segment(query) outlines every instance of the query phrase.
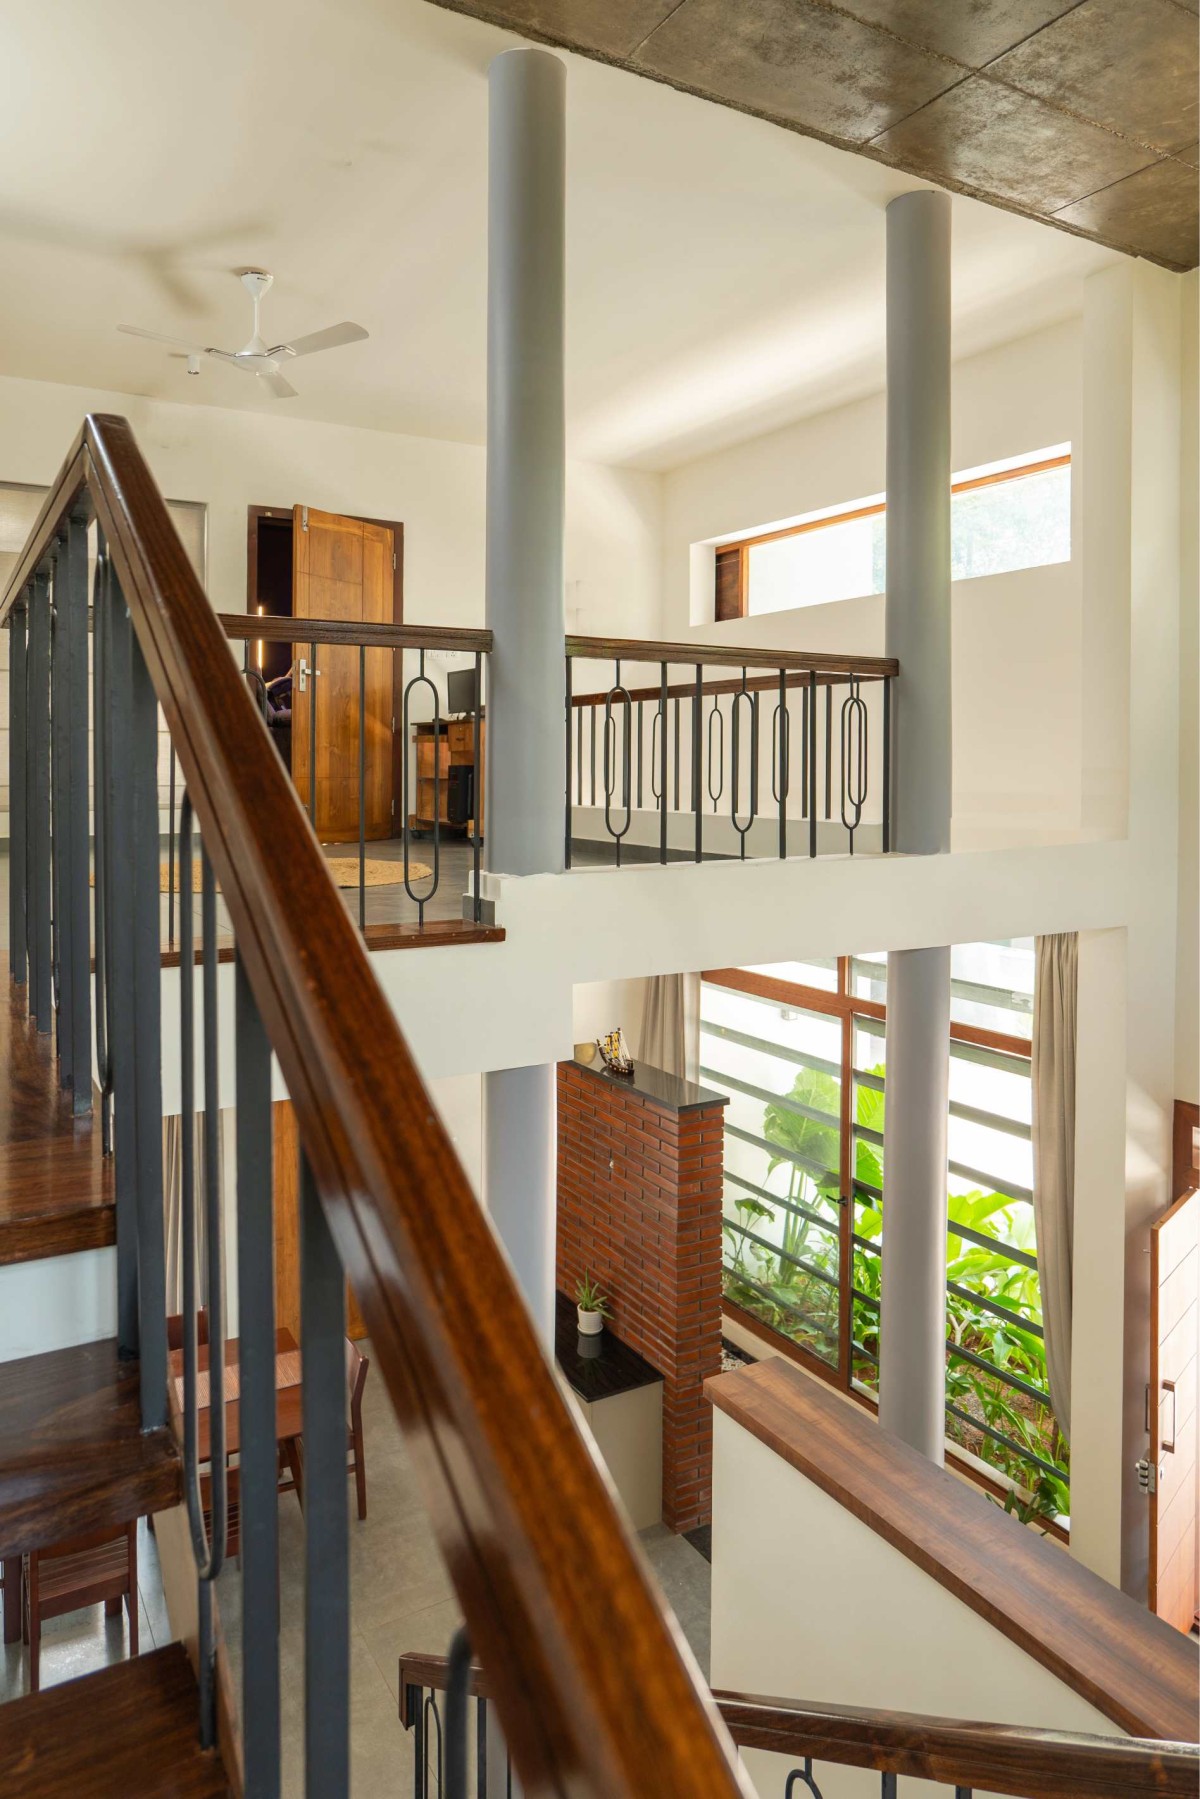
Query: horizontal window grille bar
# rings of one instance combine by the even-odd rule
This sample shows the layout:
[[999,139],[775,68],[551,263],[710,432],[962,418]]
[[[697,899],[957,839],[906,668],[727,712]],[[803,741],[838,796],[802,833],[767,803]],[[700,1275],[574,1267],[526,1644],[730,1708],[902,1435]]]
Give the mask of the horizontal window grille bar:
[[852,1349],[854,1354],[875,1366],[879,1367],[879,1357],[856,1340],[852,1339]]
[[880,1302],[852,1285],[852,1295],[859,1302],[875,1313],[880,1313]]
[[1018,1459],[1044,1472],[1065,1483],[1070,1479],[1065,1470],[1038,1455],[999,1430],[963,1411],[952,1403],[947,1402],[946,1409],[947,1414],[955,1417],[972,1429],[977,1430],[1011,1451]]
[[851,1232],[851,1243],[864,1252],[878,1257],[881,1253],[881,1241],[877,1239],[868,1239],[855,1232]]
[[1031,1072],[1031,1058],[1007,1051],[994,1049],[957,1040],[952,1037],[950,1044],[950,1058],[1028,1079]]
[[804,1218],[815,1226],[835,1237],[839,1236],[839,1226],[837,1222],[824,1216],[801,1202],[771,1192],[726,1169],[725,1176],[726,1182],[732,1182],[764,1203]]
[[886,1021],[866,1014],[856,1013],[853,1020],[855,1030],[878,1039],[884,1039],[886,1035]]
[[830,1169],[810,1158],[805,1157],[783,1145],[775,1144],[764,1138],[735,1125],[726,1124],[725,1135],[748,1143],[767,1152],[773,1157],[787,1161],[818,1179],[830,1177],[837,1179],[838,1170]]
[[885,1089],[885,1082],[883,1078],[867,1071],[855,1068],[853,1072],[856,1084],[875,1092],[884,1093]]
[[987,1006],[992,1009],[1006,1011],[1020,1015],[1031,1016],[1033,1011],[1033,994],[956,977],[951,978],[951,997]]
[[1006,1260],[1036,1271],[1038,1267],[1036,1256],[978,1230],[950,1221],[948,1225],[948,1234],[959,1237],[992,1251]]
[[1024,1394],[1050,1410],[1052,1406],[1048,1391],[1020,1376],[1014,1374],[948,1338],[947,1350],[950,1355],[994,1376],[1004,1384]]
[[975,1107],[953,1100],[949,1104],[949,1116],[1028,1141],[1032,1139],[1031,1125],[982,1108]]
[[882,1133],[862,1124],[854,1123],[852,1129],[855,1138],[866,1142],[880,1148],[884,1147],[884,1137]]
[[810,1276],[835,1289],[839,1286],[838,1277],[812,1263],[790,1254],[737,1221],[726,1218],[722,1221],[726,1228],[737,1232],[745,1239],[764,1249],[774,1256],[800,1269]]
[[710,1080],[723,1082],[735,1091],[777,1106],[793,1115],[824,1126],[836,1131],[840,1130],[840,1119],[836,1116],[808,1106],[787,1096],[774,1093],[760,1088],[751,1083],[701,1064],[698,1071],[700,1076]]
[[1040,1340],[1044,1339],[1043,1328],[1026,1317],[989,1299],[954,1281],[947,1281],[947,1291]]
[[952,1160],[948,1164],[949,1172],[963,1180],[969,1181],[987,1191],[1018,1201],[1033,1204],[1033,1195],[1031,1190],[990,1173],[985,1172],[959,1162]]
[[856,1197],[866,1196],[874,1202],[876,1210],[881,1203],[883,1195],[882,1188],[855,1177],[852,1182],[852,1187]]
[[804,1328],[834,1344],[838,1342],[838,1333],[829,1330],[791,1302],[780,1300],[761,1284],[742,1271],[730,1269],[726,1263],[727,1272],[734,1274],[737,1279],[753,1291],[774,1308],[793,1315],[801,1321]]
[[768,1055],[804,1068],[839,1077],[841,1072],[840,1064],[741,1032],[702,1018],[700,1025],[701,1032]]

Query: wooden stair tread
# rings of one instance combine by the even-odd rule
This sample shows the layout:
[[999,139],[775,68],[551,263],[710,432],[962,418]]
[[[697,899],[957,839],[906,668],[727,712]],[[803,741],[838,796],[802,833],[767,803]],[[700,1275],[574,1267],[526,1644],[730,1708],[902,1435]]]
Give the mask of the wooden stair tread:
[[9,1556],[124,1523],[178,1503],[183,1493],[179,1448],[170,1429],[141,1432],[138,1362],[120,1359],[112,1339],[0,1364],[0,1552]]
[[199,1749],[196,1683],[183,1645],[174,1644],[0,1706],[0,1792],[29,1799],[192,1799],[228,1799],[230,1786],[217,1752]]
[[60,1088],[52,1034],[39,1034],[27,1012],[27,989],[12,982],[6,957],[0,962],[0,1123],[0,1265],[102,1247],[115,1242],[115,1192],[112,1162],[102,1157],[99,1117],[73,1118],[70,1094]]

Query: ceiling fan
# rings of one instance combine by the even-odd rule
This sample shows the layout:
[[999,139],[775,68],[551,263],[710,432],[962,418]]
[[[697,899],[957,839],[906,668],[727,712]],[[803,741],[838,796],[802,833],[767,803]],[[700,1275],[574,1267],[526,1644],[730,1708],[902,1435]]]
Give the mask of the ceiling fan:
[[281,373],[280,365],[294,358],[366,339],[369,333],[358,324],[346,321],[300,337],[290,342],[268,346],[260,334],[260,303],[273,282],[274,276],[265,270],[245,268],[238,275],[253,301],[253,335],[237,352],[196,345],[172,336],[129,325],[116,327],[124,333],[167,344],[186,355],[189,375],[199,374],[201,357],[209,357],[236,367],[256,377],[274,398],[283,399],[296,396],[296,390]]

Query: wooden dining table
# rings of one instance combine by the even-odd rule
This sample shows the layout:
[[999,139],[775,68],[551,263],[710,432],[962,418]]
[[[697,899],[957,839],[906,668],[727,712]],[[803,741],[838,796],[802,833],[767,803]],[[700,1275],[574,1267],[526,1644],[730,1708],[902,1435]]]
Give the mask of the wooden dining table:
[[[299,1441],[303,1428],[303,1401],[300,1348],[289,1330],[280,1327],[276,1332],[275,1382],[276,1386],[276,1437],[294,1479],[300,1485]],[[236,1454],[240,1447],[238,1339],[225,1341],[225,1367],[224,1374],[226,1454]],[[200,1344],[197,1351],[198,1419],[198,1460],[210,1461],[211,1419],[210,1345]],[[183,1433],[183,1349],[169,1354],[169,1395],[172,1420],[181,1441]]]

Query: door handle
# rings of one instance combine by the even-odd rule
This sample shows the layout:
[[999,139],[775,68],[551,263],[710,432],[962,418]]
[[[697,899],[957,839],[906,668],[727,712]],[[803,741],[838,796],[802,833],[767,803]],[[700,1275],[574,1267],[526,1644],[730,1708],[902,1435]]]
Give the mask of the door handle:
[[1160,1444],[1163,1453],[1176,1453],[1176,1384],[1174,1380],[1164,1379],[1161,1384],[1163,1391],[1170,1394],[1172,1401],[1172,1414],[1171,1435],[1169,1443],[1164,1437]]
[[310,668],[305,658],[300,658],[298,662],[298,691],[306,691],[309,676],[315,680],[321,672],[315,665]]

